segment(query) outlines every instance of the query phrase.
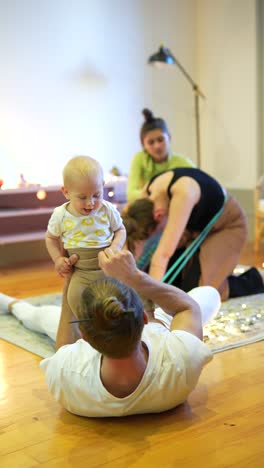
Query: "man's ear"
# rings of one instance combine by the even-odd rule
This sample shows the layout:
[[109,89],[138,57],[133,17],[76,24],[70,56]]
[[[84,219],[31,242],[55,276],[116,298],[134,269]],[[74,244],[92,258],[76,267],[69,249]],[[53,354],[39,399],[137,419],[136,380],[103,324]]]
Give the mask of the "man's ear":
[[165,214],[163,209],[159,209],[159,208],[154,211],[153,216],[155,221],[160,222],[163,220],[164,216],[164,214]]
[[61,189],[66,199],[69,199],[69,193],[67,189],[63,186],[62,185]]

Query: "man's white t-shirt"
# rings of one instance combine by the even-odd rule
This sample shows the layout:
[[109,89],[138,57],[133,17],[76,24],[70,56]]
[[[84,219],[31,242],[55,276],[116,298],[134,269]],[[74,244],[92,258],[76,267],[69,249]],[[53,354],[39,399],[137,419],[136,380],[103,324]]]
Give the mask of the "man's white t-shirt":
[[47,383],[50,391],[56,399],[69,411],[78,415],[90,417],[101,417],[124,416],[132,414],[161,412],[172,408],[185,401],[189,394],[195,387],[204,365],[212,359],[212,354],[208,347],[194,335],[184,331],[176,330],[171,332],[161,324],[155,323],[149,323],[143,328],[142,340],[149,349],[149,357],[146,370],[141,381],[135,391],[125,398],[118,398],[109,393],[102,384],[100,377],[101,354],[90,346],[87,342],[82,339],[73,344],[62,346],[52,357],[42,360],[40,365],[45,374]]

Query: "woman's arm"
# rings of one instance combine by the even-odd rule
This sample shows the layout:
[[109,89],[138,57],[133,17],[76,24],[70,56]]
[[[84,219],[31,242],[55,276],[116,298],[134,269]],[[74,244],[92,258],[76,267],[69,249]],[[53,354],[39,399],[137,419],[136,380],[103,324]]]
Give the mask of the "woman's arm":
[[184,232],[190,216],[193,209],[199,200],[201,195],[200,188],[197,182],[193,179],[189,177],[183,177],[175,182],[171,189],[172,197],[170,201],[167,222],[157,248],[151,260],[149,274],[154,278],[160,280],[162,279],[166,271],[169,260],[174,253]]
[[141,152],[136,154],[132,160],[130,167],[128,178],[127,187],[127,198],[128,202],[134,201],[142,196],[141,193],[144,183],[144,182],[141,175],[142,169],[142,164],[143,152]]

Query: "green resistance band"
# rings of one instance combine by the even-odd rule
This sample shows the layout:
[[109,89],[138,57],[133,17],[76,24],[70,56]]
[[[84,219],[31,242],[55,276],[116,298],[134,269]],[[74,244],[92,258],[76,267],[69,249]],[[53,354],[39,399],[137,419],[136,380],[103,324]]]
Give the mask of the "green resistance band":
[[[226,193],[224,203],[222,207],[214,216],[201,232],[194,240],[190,245],[180,256],[169,269],[164,276],[161,281],[171,284],[195,252],[201,244],[206,237],[213,226],[222,213],[224,209],[226,203],[228,199],[228,195]],[[173,272],[172,278],[168,279]]]

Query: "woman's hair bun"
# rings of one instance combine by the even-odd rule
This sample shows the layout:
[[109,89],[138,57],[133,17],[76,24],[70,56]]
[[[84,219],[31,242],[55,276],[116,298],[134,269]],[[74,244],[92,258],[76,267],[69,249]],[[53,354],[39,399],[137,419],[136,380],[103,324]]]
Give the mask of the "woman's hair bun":
[[155,120],[153,113],[149,109],[145,108],[144,108],[142,112],[143,116],[145,117],[145,121],[148,122],[153,122],[151,121]]

